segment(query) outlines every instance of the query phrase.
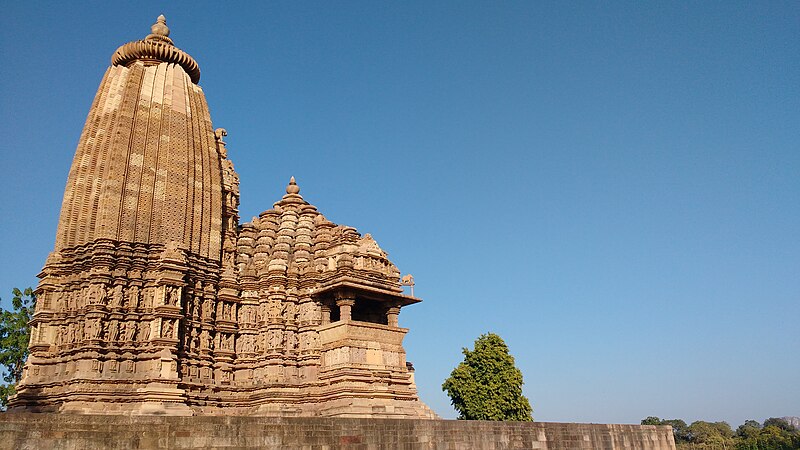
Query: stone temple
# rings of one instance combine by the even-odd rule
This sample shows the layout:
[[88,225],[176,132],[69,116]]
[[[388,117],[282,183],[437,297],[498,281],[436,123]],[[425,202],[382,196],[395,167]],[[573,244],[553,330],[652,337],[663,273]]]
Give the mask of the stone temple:
[[37,307],[31,325],[30,355],[10,410],[66,412],[93,414],[239,415],[434,418],[433,412],[418,399],[413,373],[401,343],[408,330],[398,326],[400,308],[421,301],[403,293],[398,270],[369,234],[361,235],[354,228],[330,222],[300,195],[300,189],[292,177],[282,198],[250,223],[238,224],[239,180],[227,153],[224,129],[214,129],[199,80],[200,70],[193,57],[174,46],[162,15],[145,39],[123,44],[113,55],[90,110],[68,175],[54,248],[39,276]]

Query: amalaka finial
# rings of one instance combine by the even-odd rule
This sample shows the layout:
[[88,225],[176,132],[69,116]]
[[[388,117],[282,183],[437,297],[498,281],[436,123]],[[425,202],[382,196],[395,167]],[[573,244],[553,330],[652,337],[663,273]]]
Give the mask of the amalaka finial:
[[170,33],[170,31],[166,24],[166,17],[162,14],[158,16],[156,23],[151,26],[151,34],[159,36],[168,37]]
[[298,187],[295,179],[293,175],[290,179],[289,184],[286,189],[287,194],[299,194],[300,190],[299,185]]
[[127,66],[139,60],[148,64],[165,62],[179,65],[189,75],[192,82],[198,84],[200,77],[200,70],[195,60],[188,54],[175,47],[173,42],[169,37],[170,31],[166,24],[166,19],[162,13],[151,27],[151,33],[143,39],[126,43],[119,47],[112,56],[111,61],[113,66]]

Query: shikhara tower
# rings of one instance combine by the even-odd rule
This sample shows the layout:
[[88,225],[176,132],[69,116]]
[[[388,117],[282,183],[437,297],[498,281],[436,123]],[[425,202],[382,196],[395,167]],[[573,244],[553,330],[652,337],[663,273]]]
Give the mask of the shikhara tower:
[[251,222],[238,225],[239,179],[227,154],[224,129],[213,129],[205,97],[198,83],[201,71],[192,57],[174,46],[162,15],[145,39],[124,44],[115,52],[91,108],[68,176],[54,249],[39,276],[38,303],[31,325],[30,355],[22,379],[10,404],[12,410],[139,414],[237,414],[402,417],[435,417],[418,399],[412,371],[406,362],[402,341],[407,329],[397,326],[400,307],[420,301],[402,293],[398,271],[370,235],[360,235],[354,228],[333,224],[303,198],[293,177],[280,201]]

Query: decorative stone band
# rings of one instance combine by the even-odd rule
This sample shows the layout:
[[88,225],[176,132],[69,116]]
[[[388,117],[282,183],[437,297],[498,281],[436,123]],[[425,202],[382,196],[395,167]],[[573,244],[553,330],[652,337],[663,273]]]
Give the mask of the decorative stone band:
[[125,44],[119,47],[112,56],[111,64],[115,66],[121,65],[126,66],[136,61],[153,62],[164,62],[177,64],[185,70],[194,84],[198,84],[200,77],[200,70],[198,64],[190,55],[168,43],[158,41],[149,38],[144,40],[134,41]]

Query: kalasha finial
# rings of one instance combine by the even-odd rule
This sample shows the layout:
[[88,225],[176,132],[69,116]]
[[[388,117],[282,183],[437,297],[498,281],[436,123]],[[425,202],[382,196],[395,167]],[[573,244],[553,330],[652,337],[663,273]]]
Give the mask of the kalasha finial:
[[151,34],[159,36],[168,37],[170,33],[170,31],[166,24],[166,17],[162,14],[158,16],[156,23],[151,26]]
[[299,194],[300,190],[299,186],[298,186],[294,177],[293,175],[290,179],[290,180],[289,184],[286,189],[287,194]]

